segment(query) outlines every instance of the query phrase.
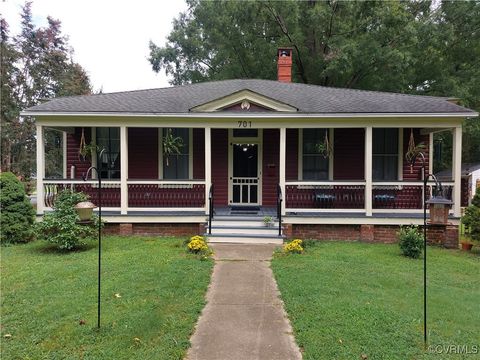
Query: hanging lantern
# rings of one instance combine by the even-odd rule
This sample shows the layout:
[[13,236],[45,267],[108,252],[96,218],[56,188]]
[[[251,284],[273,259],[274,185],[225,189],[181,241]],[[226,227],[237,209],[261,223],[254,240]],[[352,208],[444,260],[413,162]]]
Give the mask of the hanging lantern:
[[447,199],[440,195],[435,195],[425,203],[429,205],[430,223],[436,225],[448,225],[448,219],[449,211],[453,203],[452,201]]

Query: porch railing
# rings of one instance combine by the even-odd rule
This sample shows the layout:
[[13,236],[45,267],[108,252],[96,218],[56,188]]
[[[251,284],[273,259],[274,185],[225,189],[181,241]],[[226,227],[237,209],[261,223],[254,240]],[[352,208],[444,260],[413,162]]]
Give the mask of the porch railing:
[[156,181],[128,180],[128,208],[177,208],[181,209],[190,208],[205,208],[205,181]]
[[[92,180],[85,181],[79,180],[50,180],[46,179],[43,183],[44,191],[44,206],[47,207],[52,208],[58,195],[58,193],[65,189],[70,189],[87,194],[93,203],[98,203],[98,180]],[[108,181],[102,180],[102,207],[107,208],[115,208],[120,207],[121,198],[120,187],[120,181]]]
[[[205,185],[204,181],[173,181],[151,180],[129,180],[127,183],[127,193],[123,195],[128,197],[128,208],[138,208],[142,209],[153,208],[178,208],[180,209],[205,208]],[[52,208],[59,192],[65,189],[70,189],[83,192],[89,195],[91,202],[98,203],[98,183],[96,179],[87,181],[77,180],[53,180],[45,179],[43,183],[44,185],[44,206],[48,208]],[[118,180],[102,180],[102,207],[120,209],[122,196],[121,191],[121,182]]]
[[292,209],[364,209],[365,205],[365,182],[287,182],[285,187],[286,191],[285,198],[287,208]]
[[[288,211],[305,211],[324,212],[347,211],[360,212],[365,210],[365,182],[339,182],[335,181],[323,182],[301,182],[287,182],[285,195],[286,207]],[[372,186],[372,212],[413,212],[422,210],[424,197],[423,192],[423,182],[400,181],[395,182],[374,182]],[[453,182],[446,182],[442,184],[443,196],[452,201],[453,187]],[[432,183],[427,186],[427,201],[435,189],[435,185]]]
[[[391,209],[396,210],[419,210],[423,209],[423,202],[424,198],[423,191],[423,182],[400,182],[377,182],[373,183],[372,196],[372,206],[373,210],[387,210]],[[453,182],[447,182],[442,184],[443,196],[452,201],[453,187]],[[435,190],[435,186],[429,183],[426,190],[427,194],[427,201],[431,196],[431,195]]]

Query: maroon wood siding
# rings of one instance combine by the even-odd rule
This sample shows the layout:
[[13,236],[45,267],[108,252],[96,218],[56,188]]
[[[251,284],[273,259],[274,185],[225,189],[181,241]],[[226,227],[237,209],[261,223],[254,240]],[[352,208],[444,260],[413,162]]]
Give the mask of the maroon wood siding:
[[299,134],[298,129],[287,129],[286,132],[286,181],[290,180],[293,181],[298,180],[298,138]]
[[278,129],[265,129],[263,132],[263,144],[262,177],[262,206],[275,206],[277,198],[277,186],[279,182],[279,145],[280,133]]
[[[75,128],[74,133],[70,134],[67,134],[67,177],[70,178],[70,172],[71,166],[75,166],[76,170],[75,171],[76,175],[75,176],[76,179],[82,179],[83,174],[86,174],[87,170],[91,165],[91,161],[88,159],[84,161],[81,158],[79,154],[79,148],[81,137],[82,132],[82,128]],[[86,144],[90,143],[91,139],[91,128],[84,128],[84,133]]]
[[158,128],[128,128],[128,179],[158,179],[158,165],[159,161],[158,156]]
[[212,129],[211,133],[212,153],[211,159],[212,165],[212,182],[214,185],[214,204],[217,206],[226,206],[228,203],[228,129]]
[[[415,163],[413,167],[411,167],[409,162],[407,162],[405,158],[405,154],[407,151],[410,138],[411,129],[407,128],[409,129],[404,129],[403,138],[403,152],[402,156],[403,162],[403,180],[418,181],[422,179],[421,172],[421,168],[422,162],[419,157]],[[413,129],[413,133],[416,146],[417,145],[422,142],[424,143],[425,147],[423,151],[425,156],[425,164],[427,173],[429,173],[429,135],[420,135],[420,129]]]
[[365,130],[362,128],[354,128],[342,129],[338,128],[334,130],[334,180],[364,180],[365,140]]
[[205,179],[205,142],[204,129],[193,128],[193,179]]

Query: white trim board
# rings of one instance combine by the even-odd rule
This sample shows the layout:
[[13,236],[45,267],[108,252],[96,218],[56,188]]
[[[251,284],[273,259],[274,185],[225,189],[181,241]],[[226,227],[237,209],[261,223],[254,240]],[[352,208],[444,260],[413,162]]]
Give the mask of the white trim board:
[[152,117],[161,118],[165,117],[174,118],[203,118],[207,117],[222,118],[273,118],[285,117],[292,118],[371,118],[375,117],[386,118],[404,118],[413,117],[417,118],[436,117],[442,117],[469,118],[478,117],[480,113],[474,112],[442,113],[297,113],[283,113],[277,112],[253,113],[244,113],[240,112],[236,113],[214,112],[207,115],[203,113],[163,113],[107,112],[70,112],[24,111],[19,114],[22,116],[44,116],[51,117],[55,116],[100,117]]

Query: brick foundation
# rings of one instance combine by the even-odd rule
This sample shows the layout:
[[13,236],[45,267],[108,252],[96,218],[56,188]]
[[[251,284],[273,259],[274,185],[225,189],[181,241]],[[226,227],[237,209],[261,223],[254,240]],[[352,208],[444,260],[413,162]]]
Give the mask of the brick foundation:
[[375,241],[374,234],[374,230],[375,226],[374,225],[364,224],[360,226],[360,240],[364,242],[373,242]]
[[137,235],[150,235],[173,236],[184,236],[203,235],[205,231],[204,224],[192,223],[132,223],[123,223],[119,224],[106,224],[103,233],[107,234],[124,236]]
[[458,235],[459,237],[458,227],[449,225],[445,227],[446,226],[440,225],[429,225],[427,228],[427,240],[429,244],[441,245],[447,248],[451,248],[453,249],[458,248],[459,244],[458,243]]
[[133,234],[133,224],[129,223],[121,223],[123,224],[119,224],[119,235],[124,236],[128,236]]
[[360,225],[334,225],[312,224],[292,224],[292,238],[310,239],[329,240],[347,240],[354,241],[360,239]]
[[[299,238],[304,239],[335,240],[358,241],[377,243],[393,243],[397,242],[397,233],[400,227],[396,225],[372,225],[368,224],[360,225],[347,225],[339,224],[335,225],[317,224],[284,224],[284,232],[288,239]],[[458,226],[448,225],[449,226],[437,225],[430,225],[427,229],[427,240],[429,244],[439,245],[453,249],[458,248]]]

